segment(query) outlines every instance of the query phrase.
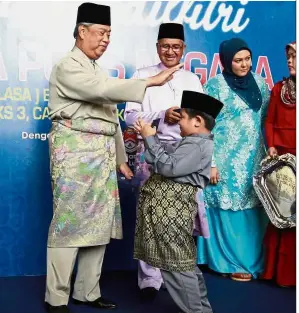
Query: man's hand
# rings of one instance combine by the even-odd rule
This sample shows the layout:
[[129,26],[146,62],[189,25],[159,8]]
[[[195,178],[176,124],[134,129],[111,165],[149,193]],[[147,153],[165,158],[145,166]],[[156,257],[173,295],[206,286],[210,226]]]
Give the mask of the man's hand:
[[211,170],[210,179],[210,183],[215,185],[219,182],[220,178],[218,170],[216,167],[212,167]]
[[134,175],[133,174],[133,173],[129,167],[128,167],[127,163],[124,163],[119,166],[119,171],[124,175],[126,179],[131,180]]
[[147,78],[146,83],[147,83],[147,87],[156,86],[161,86],[163,85],[173,78],[172,74],[176,71],[180,69],[185,64],[181,63],[171,68],[164,70],[158,74],[154,76]]
[[180,113],[174,112],[175,109],[179,109],[179,107],[175,106],[170,108],[166,111],[164,120],[167,124],[172,125],[177,124],[179,121],[181,117]]
[[154,136],[156,133],[156,127],[152,128],[150,124],[146,124],[142,119],[138,119],[134,124],[134,127],[135,129],[142,137],[143,138],[151,136]]
[[276,148],[274,147],[270,147],[268,150],[268,155],[271,157],[273,157],[277,155],[278,154]]

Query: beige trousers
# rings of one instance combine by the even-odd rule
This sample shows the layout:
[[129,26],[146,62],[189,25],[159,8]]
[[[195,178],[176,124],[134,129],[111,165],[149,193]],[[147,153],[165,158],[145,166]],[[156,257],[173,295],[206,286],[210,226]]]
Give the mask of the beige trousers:
[[99,282],[106,246],[106,245],[78,248],[47,248],[47,276],[45,301],[53,306],[67,305],[69,300],[71,278],[77,255],[78,255],[78,270],[74,287],[73,298],[82,301],[93,301],[100,297],[101,297]]

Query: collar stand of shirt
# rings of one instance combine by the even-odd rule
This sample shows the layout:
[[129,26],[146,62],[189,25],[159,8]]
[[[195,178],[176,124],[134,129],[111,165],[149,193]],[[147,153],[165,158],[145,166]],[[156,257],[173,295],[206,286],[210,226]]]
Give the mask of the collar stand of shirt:
[[[161,61],[158,65],[158,66],[161,70],[162,71],[168,69],[168,67],[166,67]],[[174,73],[175,74],[179,73],[183,71],[183,68],[180,68],[179,70]]]
[[[173,93],[174,99],[174,105],[179,107],[181,106],[180,102],[181,98],[181,93],[182,91],[178,88],[176,88],[173,80],[174,80],[175,76],[180,72],[182,72],[182,69],[180,69],[173,74],[173,79],[169,81],[168,80],[167,84]],[[167,68],[161,61],[158,66],[161,71],[167,69]]]

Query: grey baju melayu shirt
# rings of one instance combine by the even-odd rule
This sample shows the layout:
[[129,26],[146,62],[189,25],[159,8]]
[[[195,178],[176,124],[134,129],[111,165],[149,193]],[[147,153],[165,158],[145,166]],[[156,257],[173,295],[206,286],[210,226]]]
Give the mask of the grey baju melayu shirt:
[[150,136],[145,138],[145,161],[153,166],[153,171],[178,183],[190,184],[203,189],[209,183],[213,148],[213,135],[199,134],[195,134],[190,136],[185,137],[180,141],[174,144],[162,145],[156,136]]

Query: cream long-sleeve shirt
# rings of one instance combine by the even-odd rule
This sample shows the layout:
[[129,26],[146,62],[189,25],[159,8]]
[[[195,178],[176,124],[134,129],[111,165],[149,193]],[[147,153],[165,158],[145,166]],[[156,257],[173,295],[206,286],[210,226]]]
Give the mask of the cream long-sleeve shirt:
[[52,120],[63,119],[69,119],[90,118],[104,120],[118,125],[115,137],[116,143],[116,160],[118,165],[127,161],[127,158],[124,146],[122,134],[118,119],[116,104],[126,101],[131,101],[142,102],[145,94],[146,86],[146,81],[143,79],[121,79],[109,78],[104,70],[101,69],[96,63],[92,64],[91,60],[76,46],[53,68],[50,79],[50,94],[49,101],[50,117]]

